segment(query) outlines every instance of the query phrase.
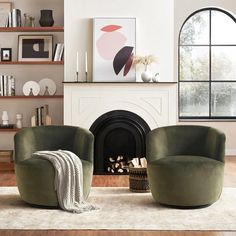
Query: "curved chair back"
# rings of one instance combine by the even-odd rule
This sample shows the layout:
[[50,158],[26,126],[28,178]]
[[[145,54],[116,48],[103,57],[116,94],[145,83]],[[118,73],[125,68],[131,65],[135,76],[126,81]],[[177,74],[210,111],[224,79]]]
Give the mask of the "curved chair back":
[[147,146],[147,157],[148,161],[156,160],[167,156],[182,155],[187,155],[204,156],[224,162],[225,139],[225,135],[220,131],[210,127],[205,126],[189,125],[178,125],[176,126],[171,126],[163,127],[155,129],[148,133],[146,142]]
[[93,163],[93,134],[89,131],[78,127],[70,126],[41,126],[37,127],[26,128],[17,133],[14,138],[15,144],[15,163],[31,158],[32,153],[36,151],[47,150],[51,151],[60,149],[63,150],[68,150],[73,152],[82,159],[89,161]]

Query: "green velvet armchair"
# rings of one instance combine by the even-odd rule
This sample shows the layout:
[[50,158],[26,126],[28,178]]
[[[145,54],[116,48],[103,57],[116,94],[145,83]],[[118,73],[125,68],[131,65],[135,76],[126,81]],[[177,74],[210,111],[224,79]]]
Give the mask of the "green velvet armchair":
[[153,196],[156,201],[163,204],[180,207],[197,207],[209,205],[217,201],[221,194],[222,190],[224,170],[225,140],[225,135],[219,131],[213,128],[204,126],[184,125],[172,126],[157,128],[147,134],[146,141],[146,153],[148,164],[147,168],[150,187]]
[[63,150],[68,150],[73,152],[81,159],[83,168],[83,181],[84,199],[88,197],[90,190],[93,173],[93,146],[94,138],[91,132],[78,127],[68,126],[39,126],[41,127],[26,128],[18,132],[14,137],[15,151],[15,166],[17,185],[21,196],[24,201],[30,204],[42,206],[57,207],[58,203],[56,192],[54,186],[54,181],[55,173],[53,165],[47,160],[35,157],[31,157],[35,151],[48,150],[52,151],[60,149]]

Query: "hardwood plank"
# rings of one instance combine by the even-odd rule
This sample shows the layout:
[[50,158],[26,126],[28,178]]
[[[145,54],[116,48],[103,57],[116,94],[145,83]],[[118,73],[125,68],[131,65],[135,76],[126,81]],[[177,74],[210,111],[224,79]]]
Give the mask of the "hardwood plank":
[[0,230],[0,235],[3,236],[42,236],[40,235],[49,236],[235,236],[236,232],[232,232],[226,231],[222,232],[218,231],[146,231],[116,230],[110,231],[112,230]]

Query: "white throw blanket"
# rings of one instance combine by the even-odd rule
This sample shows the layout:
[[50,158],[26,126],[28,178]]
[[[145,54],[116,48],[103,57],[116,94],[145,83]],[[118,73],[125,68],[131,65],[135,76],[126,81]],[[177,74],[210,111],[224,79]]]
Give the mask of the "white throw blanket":
[[72,152],[63,150],[56,151],[39,151],[32,154],[39,157],[50,161],[53,165],[55,169],[55,191],[56,189],[59,204],[62,209],[75,213],[81,213],[97,209],[96,207],[84,201],[83,192],[83,174],[82,163],[79,157]]

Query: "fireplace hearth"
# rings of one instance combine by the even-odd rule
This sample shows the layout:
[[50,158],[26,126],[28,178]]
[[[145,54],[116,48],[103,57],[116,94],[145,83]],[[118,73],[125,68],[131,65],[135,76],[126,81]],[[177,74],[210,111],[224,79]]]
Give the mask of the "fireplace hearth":
[[[120,171],[126,166],[129,161],[135,157],[139,157],[140,158],[144,156],[146,151],[145,146],[145,140],[146,134],[150,131],[150,127],[148,125],[141,117],[134,113],[129,111],[123,110],[117,110],[108,112],[97,118],[90,128],[90,130],[94,135],[95,139],[94,148],[94,174],[123,174],[128,172],[124,171]],[[113,171],[107,167],[111,167],[111,160],[117,160],[118,157],[122,157],[122,160],[120,160],[120,166]]]

